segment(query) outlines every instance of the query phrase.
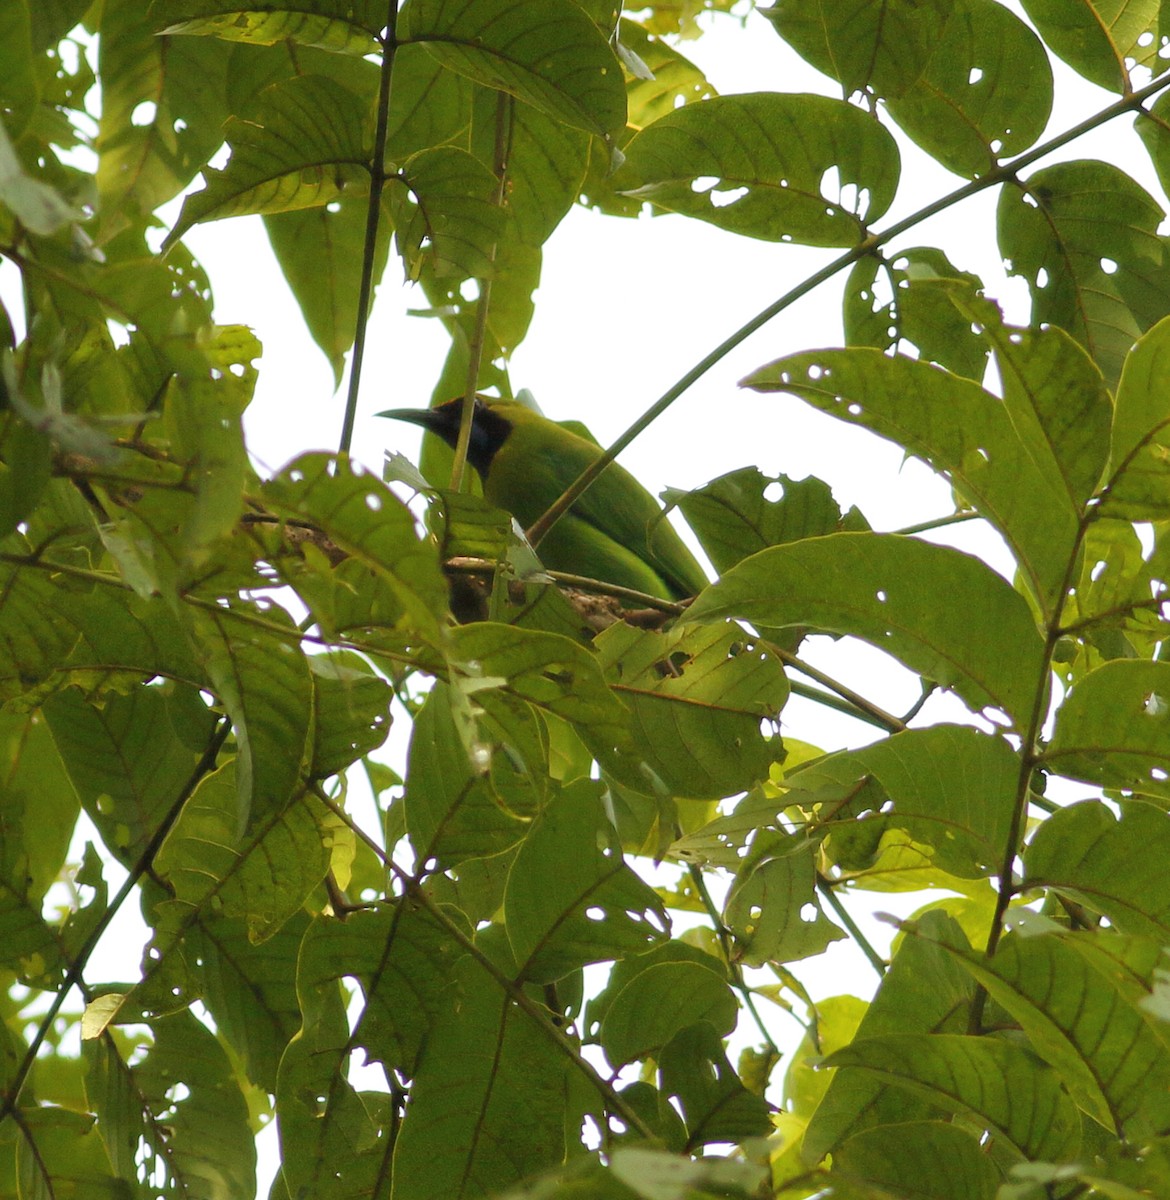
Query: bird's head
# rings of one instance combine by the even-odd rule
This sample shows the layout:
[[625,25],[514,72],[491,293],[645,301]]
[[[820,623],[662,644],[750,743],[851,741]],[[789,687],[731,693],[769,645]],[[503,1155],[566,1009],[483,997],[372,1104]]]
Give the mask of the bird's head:
[[[492,405],[486,397],[476,396],[467,460],[485,480],[493,458],[513,430],[513,421]],[[404,421],[417,425],[438,436],[454,450],[457,443],[463,403],[462,398],[456,398],[430,409],[399,409],[380,412],[377,416]]]

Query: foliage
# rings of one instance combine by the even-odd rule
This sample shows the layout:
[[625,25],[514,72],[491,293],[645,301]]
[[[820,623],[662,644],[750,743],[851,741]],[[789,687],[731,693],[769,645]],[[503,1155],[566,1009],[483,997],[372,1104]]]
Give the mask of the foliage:
[[[1170,177],[1160,4],[1024,0],[1025,19],[995,0],[781,0],[763,16],[839,93],[718,96],[668,34],[694,35],[705,5],[503,0],[249,0],[6,0],[0,13],[0,250],[21,291],[0,314],[0,972],[0,1195],[243,1197],[255,1191],[257,1129],[275,1119],[281,1144],[272,1197],[922,1197],[969,1200],[1170,1195],[1170,891],[1164,866],[1170,847],[1170,268],[1162,202],[1111,161],[1051,161],[1054,59],[1116,96],[1085,127],[1133,118],[1160,180]],[[1015,578],[915,530],[877,531],[815,479],[771,481],[750,465],[675,500],[720,575],[688,607],[549,580],[498,514],[431,462],[425,530],[391,487],[347,456],[371,294],[393,252],[452,338],[438,393],[511,390],[506,357],[526,334],[546,238],[581,199],[618,217],[652,204],[748,237],[831,248],[839,253],[671,387],[632,437],[737,341],[828,277],[845,272],[845,345],[762,363],[744,386],[783,393],[904,447],[953,487],[957,520],[978,520],[1003,537]],[[252,468],[241,432],[262,349],[248,328],[216,324],[209,282],[181,239],[196,222],[259,213],[311,333],[349,390],[339,454],[312,449],[268,479]],[[999,247],[1032,294],[1032,323],[1013,327],[956,249],[907,242],[928,208],[890,224],[909,141],[964,181],[933,210],[994,189]],[[889,714],[799,657],[813,632],[873,643],[967,715]],[[873,996],[809,999],[795,965],[849,937],[877,968]],[[780,737],[780,714],[791,692],[870,722],[871,745],[813,747]],[[97,945],[133,901],[149,935],[136,978],[103,979]],[[894,890],[920,895],[884,959],[849,914]],[[783,1066],[769,1013],[800,1014],[807,1036]],[[393,715],[410,730],[397,774],[383,749]],[[186,193],[166,243],[155,210]]]

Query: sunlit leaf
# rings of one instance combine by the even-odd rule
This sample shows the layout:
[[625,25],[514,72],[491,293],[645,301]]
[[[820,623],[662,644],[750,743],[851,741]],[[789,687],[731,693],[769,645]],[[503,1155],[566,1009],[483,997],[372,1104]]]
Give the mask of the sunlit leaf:
[[188,196],[166,242],[169,246],[197,222],[253,213],[280,213],[329,204],[345,195],[364,195],[369,185],[368,113],[365,101],[324,75],[302,75],[285,80],[265,89],[248,121],[232,117],[224,128],[224,136],[233,154],[224,169],[204,168],[205,188]]
[[1102,509],[1106,514],[1133,520],[1164,519],[1170,512],[1170,486],[1167,479],[1170,462],[1170,408],[1162,382],[1170,353],[1170,319],[1160,323],[1139,340],[1126,359],[1117,393],[1109,464]]
[[164,34],[210,34],[230,40],[267,45],[289,42],[360,56],[377,52],[379,35],[385,22],[386,9],[378,0],[344,0],[300,0],[294,5],[284,6],[252,0],[165,0],[152,7],[152,18]]

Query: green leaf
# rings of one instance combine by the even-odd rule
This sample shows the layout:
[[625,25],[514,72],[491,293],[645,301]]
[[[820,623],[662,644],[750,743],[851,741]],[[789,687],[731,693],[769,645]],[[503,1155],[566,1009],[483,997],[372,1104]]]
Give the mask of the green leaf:
[[1010,1042],[957,1034],[907,1033],[857,1039],[825,1060],[828,1067],[850,1066],[920,1095],[944,1111],[964,1115],[987,1127],[1020,1158],[1060,1161],[1076,1154],[1079,1148],[1080,1116],[1054,1072],[1042,1068],[1028,1051]]
[[[539,247],[546,241],[576,201],[588,165],[590,137],[529,105],[514,105],[511,120],[507,167],[507,207],[511,218],[509,234],[527,246]],[[472,149],[481,162],[490,166],[494,160],[498,117],[498,94],[478,87],[473,91],[472,122]],[[497,282],[506,280],[506,272],[497,270]]]
[[[389,488],[350,459],[318,452],[301,455],[265,485],[264,497],[279,516],[307,521],[358,562],[359,570],[348,572],[343,586],[352,592],[363,568],[373,573],[386,592],[371,599],[391,601],[386,606],[357,603],[349,619],[355,624],[383,626],[401,639],[423,638],[440,645],[444,638],[438,619],[447,609],[447,590],[432,543],[420,537],[411,513]],[[369,585],[359,590],[360,600],[369,595]]]
[[682,1031],[702,1021],[720,1037],[734,1030],[738,1014],[735,998],[723,976],[715,970],[696,961],[678,961],[653,961],[626,981],[608,1002],[600,1028],[600,1043],[610,1063],[616,1068],[657,1053]]
[[280,213],[328,204],[353,195],[365,195],[369,185],[368,111],[366,101],[324,75],[302,75],[283,80],[265,89],[247,121],[231,116],[223,131],[232,154],[225,169],[204,168],[205,188],[188,196],[164,246],[169,247],[198,222],[251,213]]
[[[857,1029],[856,1040],[899,1034],[951,1033],[966,1029],[966,1011],[975,988],[946,946],[968,947],[958,924],[941,912],[929,912],[916,926],[926,937],[904,937]],[[819,1078],[814,1081],[825,1093],[809,1122],[802,1149],[803,1161],[814,1165],[862,1130],[933,1116],[938,1111],[901,1088],[892,1087],[864,1073],[844,1067],[834,1073],[826,1088]]]
[[309,772],[315,778],[328,778],[383,744],[389,730],[392,689],[359,655],[342,649],[309,656],[308,661],[313,687],[313,746]]
[[[298,912],[313,889],[319,885],[330,863],[320,806],[302,795],[280,807],[259,812],[241,834],[236,831],[236,765],[232,763],[203,779],[158,853],[157,869],[175,897],[159,905],[156,922],[162,932],[155,950],[169,949],[175,933],[181,934],[202,907],[210,905],[227,917],[245,919],[250,940],[257,944],[271,936]],[[153,999],[138,1001],[152,1008]]]
[[705,1020],[684,1028],[663,1048],[660,1058],[661,1091],[677,1098],[682,1109],[687,1130],[687,1149],[722,1142],[741,1142],[771,1131],[771,1106],[762,1098],[747,1091],[730,1065],[717,1029]]
[[228,58],[220,46],[186,39],[174,41],[158,37],[139,0],[112,0],[102,8],[98,68],[102,91],[102,111],[96,147],[99,155],[97,178],[103,227],[112,234],[178,195],[223,143],[223,124],[228,115]]
[[211,1178],[221,1179],[232,1194],[251,1195],[255,1187],[256,1152],[247,1107],[227,1057],[214,1036],[189,1013],[184,1012],[153,1022],[155,1040],[144,1059],[129,1071],[149,1118],[143,1126],[144,1143],[136,1160],[140,1171],[171,1181],[174,1187],[193,1194],[207,1194],[204,1183]]
[[886,98],[900,95],[919,79],[947,31],[954,0],[929,0],[924,4],[909,0],[894,0],[877,7],[860,0],[781,0],[765,13],[780,34],[806,61],[841,84],[845,95],[867,88]]
[[24,132],[40,98],[40,88],[33,51],[30,12],[27,0],[16,0],[0,9],[0,110],[5,113],[5,124],[10,135],[19,139]]
[[1016,933],[1003,941],[991,962],[967,952],[958,956],[965,967],[1020,1024],[1033,1049],[1054,1067],[1077,1103],[1108,1130],[1135,1139],[1166,1127],[1170,1114],[1170,1050],[1166,1045],[1163,1022],[1144,1011],[1139,1001],[1150,995],[1152,975],[1164,956],[1160,943],[1122,937],[1108,930],[1097,933]]
[[443,1200],[492,1194],[536,1172],[562,1162],[566,1152],[566,1127],[570,1064],[548,1036],[506,996],[480,966],[465,957],[453,970],[461,994],[437,1022],[425,1046],[411,1093],[411,1118],[403,1123],[394,1148],[394,1200]]
[[[863,638],[905,662],[913,670],[957,692],[975,711],[991,706],[1008,714],[1016,725],[1028,724],[1039,689],[1046,687],[1042,643],[1024,598],[980,561],[952,549],[896,535],[861,532],[835,534],[767,549],[739,563],[698,597],[688,611],[689,620],[712,621],[733,618],[782,627],[799,624]],[[960,603],[940,603],[939,596],[962,598]]]
[[769,769],[783,754],[779,734],[763,735],[761,721],[775,722],[788,697],[788,683],[780,662],[769,649],[744,637],[739,627],[720,625],[698,628],[679,624],[667,633],[638,630],[620,621],[607,628],[595,641],[607,677],[630,711],[630,729],[651,775],[641,783],[642,789],[663,787],[674,796],[696,799],[716,799],[742,791],[768,776]]
[[266,1091],[275,1092],[280,1059],[287,1045],[300,1028],[301,1012],[296,992],[297,964],[310,919],[299,911],[259,945],[252,939],[245,920],[204,914],[186,933],[185,948],[189,959],[199,963],[202,997],[220,1036],[241,1059],[247,1079]]
[[1170,311],[1170,274],[1158,229],[1164,214],[1159,202],[1119,168],[1105,162],[1079,161],[1047,166],[1016,186],[1006,186],[1001,193],[997,217],[999,245],[1012,273],[1026,278],[1033,301],[1032,325],[1057,324],[1085,347],[1111,385],[1117,380],[1126,354],[1138,336]]
[[136,861],[180,796],[203,749],[190,736],[209,738],[214,718],[187,689],[140,685],[126,695],[107,695],[98,704],[87,701],[76,687],[62,690],[48,700],[43,710],[61,758],[84,809],[101,833],[108,849],[125,865]]
[[959,1127],[935,1121],[908,1121],[866,1130],[849,1139],[834,1151],[833,1177],[859,1184],[861,1196],[899,1194],[922,1200],[992,1200],[1002,1177],[994,1162],[971,1133]]
[[[844,751],[820,759],[787,775],[784,784],[815,799],[818,790],[841,783],[850,784],[848,804],[834,808],[823,805],[817,819],[827,824],[831,834],[828,852],[835,860],[855,869],[863,864],[855,860],[857,843],[873,846],[880,834],[892,829],[905,830],[915,843],[931,847],[938,867],[963,879],[998,874],[1015,804],[1021,762],[1004,739],[988,736],[968,726],[940,724],[929,728],[906,730],[860,750]],[[869,793],[858,788],[870,777],[881,787],[880,811],[872,811]]]
[[41,913],[43,898],[63,866],[79,810],[77,798],[43,717],[39,713],[13,714],[0,712],[0,937],[4,967],[17,972],[22,979],[42,982],[56,975],[61,951]]
[[900,162],[896,144],[882,126],[845,102],[817,96],[759,93],[713,99],[680,108],[648,126],[627,147],[627,160],[613,182],[619,189],[663,209],[706,220],[724,229],[766,240],[843,247],[855,245],[890,206],[899,180]]
[[[867,348],[802,353],[765,365],[741,382],[760,391],[786,391],[843,420],[868,428],[926,460],[936,470],[946,473],[958,491],[1003,534],[1046,613],[1053,612],[1063,593],[1069,558],[1074,553],[1080,530],[1078,511],[1061,487],[1049,449],[1038,438],[1025,445],[1005,405],[972,381],[953,376],[932,365],[901,357],[890,357]],[[907,394],[915,397],[915,404],[904,403]]]
[[[298,987],[302,995],[336,993],[350,980],[357,979],[366,1000],[355,1033],[370,1059],[412,1076],[431,1029],[459,998],[454,967],[466,953],[430,913],[412,903],[402,902],[395,906],[352,913],[342,925],[324,916],[314,920],[306,934],[297,965]],[[401,1003],[404,995],[410,995],[410,1004]]]
[[817,900],[815,887],[817,842],[797,836],[795,848],[777,844],[762,857],[743,864],[728,894],[723,919],[736,940],[736,956],[749,966],[760,967],[770,962],[785,963],[821,954],[831,943],[848,936],[823,913]]
[[266,45],[288,42],[358,56],[377,53],[380,48],[379,37],[385,22],[386,8],[377,0],[301,0],[291,7],[254,0],[165,0],[152,6],[152,21],[163,26],[163,35],[184,34],[210,34],[227,40]]
[[78,638],[76,593],[54,582],[47,573],[0,561],[0,591],[5,601],[0,607],[0,698],[5,700],[24,693],[45,680],[67,654]]
[[[525,834],[526,824],[496,791],[483,761],[472,762],[460,724],[458,699],[445,684],[437,682],[414,721],[409,751],[405,797],[406,824],[412,844],[422,860],[433,858],[444,868],[466,860],[499,854],[517,843]],[[492,752],[487,743],[480,743],[483,758]]]
[[1084,801],[1059,810],[1039,825],[1024,853],[1026,886],[1051,889],[1107,917],[1120,932],[1166,941],[1170,939],[1170,881],[1165,872],[1166,851],[1170,851],[1170,816],[1145,803],[1121,803],[1119,816],[1101,801]]
[[1141,795],[1170,799],[1170,662],[1113,661],[1105,663],[1079,680],[1057,713],[1052,739],[1041,757],[1045,766],[1056,773],[1114,788],[1131,789]]
[[570,723],[578,735],[604,765],[625,776],[638,771],[637,765],[621,758],[633,748],[628,711],[605,682],[597,658],[589,650],[562,636],[488,622],[482,622],[455,630],[455,646],[467,672],[465,685],[473,698],[489,704],[491,690],[498,689]]
[[291,1040],[280,1060],[275,1103],[281,1138],[281,1172],[289,1196],[309,1194],[327,1200],[374,1193],[380,1172],[385,1169],[385,1148],[380,1144],[379,1127],[390,1116],[377,1097],[359,1094],[349,1079],[352,1042],[346,1010],[347,997],[324,949],[346,945],[347,937],[334,927],[325,946],[319,942],[320,924],[336,926],[335,919],[325,919],[306,934],[305,955],[298,960],[297,987],[303,1019],[298,1035]]
[[396,241],[408,277],[417,280],[425,265],[438,277],[449,276],[485,278],[493,274],[492,249],[503,227],[504,210],[495,203],[497,181],[493,173],[471,154],[455,147],[443,146],[421,151],[402,164],[389,195],[396,231]]
[[[282,608],[265,605],[258,611],[238,604],[233,608],[193,610],[189,615],[189,630],[221,703],[231,720],[239,749],[238,790],[238,830],[245,828],[253,806],[281,809],[296,788],[310,744],[312,690],[309,670],[296,625]],[[254,619],[261,614],[267,629],[257,628]]]
[[1005,406],[1018,437],[1041,470],[1060,480],[1074,509],[1081,511],[1098,486],[1106,463],[1109,427],[1112,421],[1112,402],[1099,369],[1079,345],[1060,327],[1020,328],[1005,324],[997,306],[964,295],[952,296],[957,310],[969,318],[993,349],[1000,376]]
[[621,68],[606,39],[572,0],[544,0],[538,5],[516,5],[507,0],[470,0],[453,6],[442,0],[413,0],[403,11],[399,37],[404,42],[421,42],[445,66],[485,86],[509,93],[567,125],[603,136],[612,136],[625,125],[626,103]]
[[1165,519],[1170,513],[1170,488],[1167,484],[1167,463],[1170,458],[1170,409],[1163,384],[1170,355],[1170,318],[1159,323],[1137,342],[1126,358],[1116,399],[1109,464],[1101,507],[1104,514],[1129,520]]
[[[357,300],[368,206],[349,197],[321,206],[264,216],[266,231],[283,274],[296,299],[311,336],[328,359],[333,370],[335,388],[341,384],[346,354],[352,345],[358,310]],[[382,277],[388,257],[390,238],[386,221],[380,223],[373,270],[374,286]]]
[[[967,178],[979,177],[998,162],[1027,150],[1044,132],[1052,109],[1053,90],[1052,73],[1043,44],[1021,20],[995,0],[955,0],[954,8],[922,74],[907,87],[887,100],[889,113],[905,132],[947,169]],[[913,18],[918,36],[927,35],[916,11]]]
[[870,346],[883,351],[912,345],[919,358],[935,362],[956,374],[981,382],[986,368],[987,348],[952,301],[952,296],[978,297],[984,285],[979,277],[954,267],[943,252],[931,247],[916,247],[895,255],[891,261],[870,255],[858,261],[847,279],[843,312],[847,344]]
[[513,862],[504,899],[505,922],[512,951],[525,979],[537,982],[553,982],[581,966],[643,951],[668,936],[669,921],[659,896],[626,865],[611,826],[603,811],[599,786],[591,781],[578,781],[553,798],[531,826]]
[[719,574],[747,556],[769,546],[866,526],[863,517],[855,508],[843,515],[827,484],[812,476],[796,481],[784,475],[769,479],[757,467],[746,467],[731,472],[691,492],[666,491],[665,500],[677,504]]
[[1140,0],[1123,0],[1108,4],[1094,0],[1023,0],[1023,8],[1049,48],[1085,78],[1108,91],[1123,93],[1131,86],[1130,72],[1136,67],[1149,67],[1156,76],[1163,64],[1158,53],[1164,31],[1159,6]]

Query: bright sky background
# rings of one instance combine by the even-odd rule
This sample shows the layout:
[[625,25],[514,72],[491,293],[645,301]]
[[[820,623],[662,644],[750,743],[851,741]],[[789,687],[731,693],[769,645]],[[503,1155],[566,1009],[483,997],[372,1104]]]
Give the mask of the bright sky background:
[[[529,389],[548,416],[585,420],[602,443],[610,442],[682,374],[736,328],[837,253],[742,239],[701,222],[673,216],[624,221],[574,209],[548,242],[534,325],[510,364],[513,387]],[[796,350],[841,345],[841,276],[777,319],[706,376],[621,457],[650,490],[696,487],[734,468],[757,464],[766,474],[815,475],[829,481],[842,508],[857,504],[877,529],[894,529],[947,513],[952,507],[949,489],[890,444],[814,412],[790,397],[740,391],[735,381],[764,362]],[[251,324],[265,345],[257,394],[246,420],[250,451],[262,472],[275,471],[302,450],[337,447],[345,394],[333,395],[331,370],[310,339],[277,268],[258,217],[199,226],[184,239],[211,275],[219,322]],[[420,293],[403,285],[393,254],[373,312],[353,455],[378,473],[386,448],[417,456],[418,432],[371,416],[382,408],[426,405],[447,348],[439,322],[404,315],[426,303]],[[682,46],[722,94],[773,89],[840,94],[787,49],[764,19],[753,14],[744,29],[726,17],[714,22],[714,32]],[[994,192],[922,225],[900,245],[942,245],[957,267],[979,272],[1012,320],[1027,320],[1027,294],[1022,282],[1006,279],[994,241]],[[805,654],[893,712],[904,711],[917,696],[914,681],[869,647],[817,639]],[[831,749],[875,740],[877,730],[795,700],[783,714],[783,731]],[[869,988],[875,976],[846,942],[820,958],[794,966],[816,996]],[[1062,158],[1096,157],[1122,162],[1148,189],[1161,194],[1128,118],[1062,152]],[[907,181],[886,225],[961,184],[900,138]],[[1114,99],[1057,65],[1057,95],[1064,101],[1051,132],[1063,129]],[[938,537],[985,555],[999,570],[1010,570],[1002,545],[972,524]],[[112,935],[130,954],[109,977],[134,976],[139,949]],[[797,1027],[781,1018],[772,1025],[793,1046]],[[965,711],[954,702],[935,711],[963,720]],[[940,603],[962,603],[962,597],[940,597]],[[163,213],[174,221],[178,201]]]

